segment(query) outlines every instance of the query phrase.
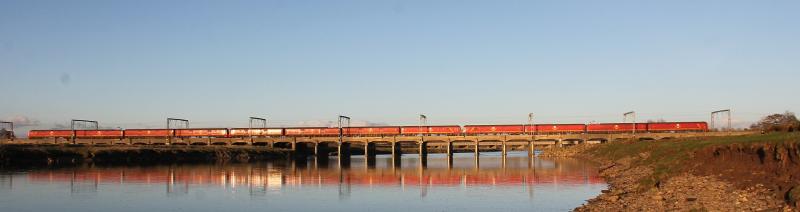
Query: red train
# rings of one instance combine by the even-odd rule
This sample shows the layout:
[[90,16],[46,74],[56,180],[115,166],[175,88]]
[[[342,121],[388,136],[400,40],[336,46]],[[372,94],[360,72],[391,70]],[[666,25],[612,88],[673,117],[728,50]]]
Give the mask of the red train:
[[456,125],[434,126],[386,126],[354,127],[342,128],[340,132],[340,128],[320,127],[268,128],[204,128],[182,129],[142,129],[108,130],[29,130],[28,138],[34,139],[49,138],[69,138],[73,137],[81,139],[111,139],[134,138],[196,137],[215,138],[239,138],[255,136],[283,136],[306,137],[337,136],[341,134],[345,136],[389,136],[402,135],[406,136],[425,135],[512,135],[532,133],[541,134],[625,133],[634,131],[639,132],[701,132],[709,130],[706,122],[666,122],[662,123],[610,123],[572,124],[500,125],[467,125],[463,127]]
[[400,135],[400,127],[352,127],[348,128],[342,129],[342,134],[346,136],[377,136],[396,135]]
[[461,126],[455,125],[447,125],[445,126],[406,126],[400,127],[400,135],[458,135],[462,133],[462,129]]
[[534,125],[536,134],[558,134],[579,133],[585,133],[586,131],[587,125],[583,124],[538,124]]
[[484,134],[520,134],[525,132],[526,126],[518,124],[516,125],[468,125],[464,126],[464,133],[469,135]]
[[261,128],[260,129],[238,128],[233,128],[229,130],[229,136],[232,137],[240,137],[263,136],[279,136],[284,135],[284,129],[280,128],[269,128],[265,129]]
[[589,124],[586,129],[587,133],[619,133],[630,132],[634,131],[642,132],[646,132],[648,129],[648,123],[635,123],[637,124],[629,123],[599,123],[597,124]]
[[705,122],[665,122],[663,123],[648,123],[648,132],[673,132],[694,131],[708,131],[708,124]]
[[309,127],[305,127],[303,128],[285,128],[284,130],[284,134],[282,135],[289,136],[338,136],[339,134],[339,128],[321,128]]
[[28,138],[34,139],[41,138],[69,138],[73,136],[73,131],[71,130],[30,130],[28,134]]
[[174,129],[173,131],[175,137],[211,137],[222,138],[229,137],[229,129],[225,128],[204,128],[202,129]]
[[174,130],[166,129],[127,129],[123,131],[124,133],[124,137],[135,138],[147,138],[168,137],[175,135],[173,134]]

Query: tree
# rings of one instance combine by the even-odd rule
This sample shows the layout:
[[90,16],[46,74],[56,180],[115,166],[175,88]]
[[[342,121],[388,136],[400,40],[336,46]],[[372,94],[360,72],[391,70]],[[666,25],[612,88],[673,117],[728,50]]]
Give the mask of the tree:
[[782,114],[774,114],[767,116],[763,118],[758,122],[752,125],[750,129],[757,129],[765,132],[774,131],[785,131],[792,132],[796,130],[800,130],[800,120],[798,120],[794,113],[788,111]]

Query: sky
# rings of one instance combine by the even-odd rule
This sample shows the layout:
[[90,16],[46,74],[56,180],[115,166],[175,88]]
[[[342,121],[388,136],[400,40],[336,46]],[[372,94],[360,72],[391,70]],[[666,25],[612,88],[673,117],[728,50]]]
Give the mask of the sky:
[[743,127],[765,115],[800,110],[797,83],[800,77],[800,1],[682,0],[658,1],[586,1],[564,0],[542,1],[432,1],[380,0],[346,1],[325,0],[247,1],[109,0],[88,1],[2,0],[0,4],[0,119],[16,121],[18,136],[30,129],[50,129],[67,127],[70,119],[98,120],[102,128],[163,128],[167,117],[189,119],[192,127],[246,127],[250,116],[267,117],[270,126],[326,125],[335,122],[339,114],[351,117],[353,123],[368,125],[417,125],[419,114],[426,114],[429,124],[500,124],[527,123],[527,113],[535,113],[535,123],[621,122],[624,112],[637,111],[637,120],[708,121],[710,111],[731,108],[735,125]]

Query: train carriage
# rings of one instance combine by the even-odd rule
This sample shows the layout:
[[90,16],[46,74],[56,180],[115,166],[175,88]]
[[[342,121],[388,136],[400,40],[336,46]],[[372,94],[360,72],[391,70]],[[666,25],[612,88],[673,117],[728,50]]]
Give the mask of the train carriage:
[[75,138],[84,139],[122,139],[124,136],[123,130],[75,130]]
[[471,135],[480,134],[521,134],[525,132],[524,125],[519,124],[515,125],[470,125],[464,126],[464,130],[465,134]]
[[229,130],[230,137],[242,137],[261,136],[259,137],[268,136],[282,136],[283,134],[283,129],[281,128],[233,128]]
[[[634,131],[634,123],[596,123],[587,125],[587,133],[625,133]],[[635,126],[637,132],[646,132],[648,123],[636,123]]]
[[228,128],[195,128],[193,129],[175,129],[174,131],[175,137],[198,137],[217,138],[221,138],[228,137]]
[[28,134],[28,138],[33,139],[54,138],[70,138],[74,135],[72,130],[30,130]]
[[580,134],[586,132],[586,124],[536,124],[534,126],[536,134]]
[[347,136],[383,136],[400,135],[400,127],[382,126],[380,127],[351,127],[343,129],[343,134]]
[[651,132],[703,132],[708,131],[708,124],[705,122],[666,122],[662,123],[648,123],[648,131]]
[[166,137],[170,137],[174,135],[174,130],[170,129],[126,129],[123,131],[125,139],[126,138],[153,138]]
[[317,127],[302,127],[300,128],[285,128],[283,133],[287,136],[306,136],[310,137],[321,136],[339,136],[339,128]]
[[461,126],[455,125],[451,125],[447,126],[429,126],[428,129],[428,133],[432,135],[458,135],[462,134],[463,130]]
[[400,135],[412,136],[415,135],[459,135],[463,132],[461,126],[455,125],[444,125],[440,126],[404,126],[400,127]]

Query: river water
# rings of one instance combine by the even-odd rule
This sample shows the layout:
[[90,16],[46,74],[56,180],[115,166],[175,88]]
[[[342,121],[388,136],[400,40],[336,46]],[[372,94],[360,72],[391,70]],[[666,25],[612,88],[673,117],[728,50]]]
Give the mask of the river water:
[[0,212],[23,211],[193,211],[412,211],[416,212],[427,211],[568,211],[584,203],[588,199],[598,195],[607,185],[597,174],[597,165],[591,162],[572,158],[557,159],[529,158],[523,153],[511,152],[504,161],[498,153],[481,153],[477,164],[473,153],[456,153],[450,166],[443,154],[431,154],[424,168],[416,155],[403,155],[400,165],[395,167],[390,156],[378,156],[374,164],[367,164],[363,157],[353,156],[349,164],[343,166],[333,157],[324,163],[313,159],[307,161],[250,163],[204,164],[141,166],[105,166],[85,165],[76,167],[5,171],[0,172]]

